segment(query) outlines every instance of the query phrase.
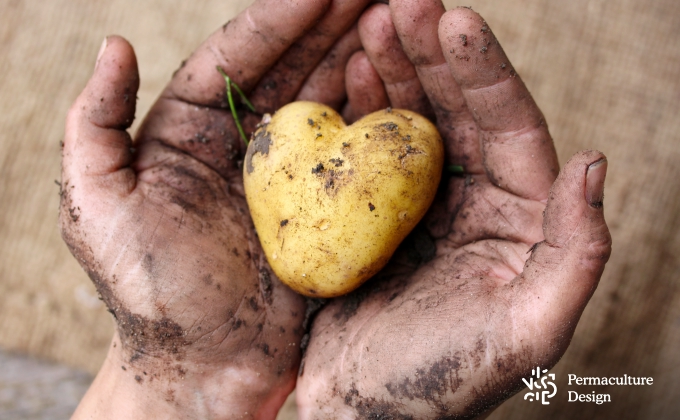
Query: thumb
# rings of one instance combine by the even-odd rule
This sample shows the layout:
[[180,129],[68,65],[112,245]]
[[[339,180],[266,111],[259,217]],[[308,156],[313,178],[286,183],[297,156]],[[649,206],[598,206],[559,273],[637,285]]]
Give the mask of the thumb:
[[82,210],[84,216],[96,206],[94,213],[100,213],[101,206],[107,203],[113,204],[118,196],[129,193],[135,185],[135,173],[129,166],[132,159],[130,135],[126,132],[134,119],[136,99],[139,82],[136,58],[130,44],[121,37],[111,36],[105,39],[101,47],[93,75],[68,113],[62,155],[61,223],[76,223]]
[[544,338],[544,342],[563,348],[560,357],[568,344],[582,312],[597,286],[611,251],[611,237],[603,216],[604,183],[608,162],[602,153],[595,151],[582,151],[573,156],[567,163],[552,186],[544,216],[543,228],[545,240],[535,246],[523,272],[516,281],[523,312],[528,323],[526,330],[534,337]]

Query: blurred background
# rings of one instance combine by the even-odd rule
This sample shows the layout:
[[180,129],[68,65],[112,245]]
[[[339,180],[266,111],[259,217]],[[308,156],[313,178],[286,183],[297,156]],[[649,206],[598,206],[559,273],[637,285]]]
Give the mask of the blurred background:
[[[650,419],[680,419],[680,146],[680,3],[676,0],[576,0],[565,3],[547,0],[479,0],[466,2],[485,17],[547,118],[562,165],[576,150],[601,149],[610,160],[606,185],[605,214],[613,236],[613,254],[596,293],[584,313],[569,350],[556,367],[558,395],[546,406],[522,400],[523,392],[502,405],[490,419]],[[90,282],[61,241],[57,227],[58,189],[54,181],[60,179],[60,147],[67,110],[89,78],[100,45],[106,34],[122,34],[136,47],[141,75],[137,124],[183,59],[213,31],[252,2],[243,0],[189,2],[177,0],[112,0],[104,3],[85,0],[3,0],[0,4],[0,290],[0,418],[68,418],[104,358],[114,325]],[[613,402],[601,405],[567,402],[567,390],[586,390],[567,386],[568,373],[584,376],[652,376],[653,387],[590,387],[598,393],[609,393]],[[289,404],[278,418],[295,419],[295,409]],[[460,4],[446,0],[447,9]]]

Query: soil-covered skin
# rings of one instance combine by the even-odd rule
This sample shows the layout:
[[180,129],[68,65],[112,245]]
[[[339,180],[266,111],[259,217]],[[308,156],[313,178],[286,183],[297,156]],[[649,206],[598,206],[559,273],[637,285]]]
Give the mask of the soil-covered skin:
[[381,79],[371,87],[363,86],[365,96],[387,95],[393,107],[418,107],[426,94],[446,145],[447,165],[462,165],[465,173],[445,176],[435,202],[421,225],[402,246],[382,272],[353,293],[330,302],[315,318],[297,387],[300,418],[459,419],[474,418],[516,393],[535,366],[551,368],[566,350],[579,317],[598,282],[611,250],[611,240],[601,211],[602,185],[607,162],[599,152],[583,151],[569,161],[559,176],[555,152],[544,119],[483,19],[469,9],[455,9],[444,14],[443,6],[412,0],[392,0],[389,9],[379,4],[366,11],[358,26],[367,57]]
[[[217,31],[174,73],[170,83],[147,115],[134,139],[126,132],[133,120],[139,79],[135,57],[130,44],[115,35],[106,39],[92,79],[71,109],[64,139],[60,223],[64,240],[95,285],[119,327],[108,358],[120,364],[115,373],[139,387],[139,399],[161,395],[179,412],[176,417],[189,418],[193,409],[248,413],[243,418],[273,416],[293,387],[300,360],[307,302],[281,284],[268,266],[253,227],[243,193],[242,171],[246,148],[238,134],[226,98],[224,80],[215,67],[219,66],[245,91],[258,110],[252,113],[237,104],[237,112],[247,133],[253,132],[263,113],[293,101],[302,89],[310,97],[340,102],[315,88],[306,89],[305,81],[312,76],[321,87],[343,74],[346,60],[359,47],[356,30],[349,30],[369,1],[355,0],[332,6],[330,1],[283,3],[261,0]],[[259,153],[266,153],[266,139],[254,139]],[[224,382],[248,384],[224,389]]]

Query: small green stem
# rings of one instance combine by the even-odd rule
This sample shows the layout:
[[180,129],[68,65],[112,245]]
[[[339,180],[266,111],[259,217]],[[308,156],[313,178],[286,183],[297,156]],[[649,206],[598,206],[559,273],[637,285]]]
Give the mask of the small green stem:
[[239,133],[244,142],[247,147],[249,142],[241,125],[236,109],[233,99],[232,92],[232,85],[237,92],[240,96],[242,101],[249,109],[254,112],[256,110],[252,104],[247,98],[241,89],[231,79],[224,71],[220,66],[217,66],[217,69],[224,78],[225,80],[227,97],[230,109]]
[[447,168],[448,172],[455,174],[463,174],[464,172],[464,167],[461,165],[448,165]]

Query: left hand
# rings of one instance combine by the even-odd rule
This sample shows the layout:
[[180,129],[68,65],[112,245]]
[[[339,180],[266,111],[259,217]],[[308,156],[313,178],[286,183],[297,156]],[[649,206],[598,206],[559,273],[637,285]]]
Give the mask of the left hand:
[[[581,313],[597,285],[611,250],[611,239],[603,216],[602,205],[606,158],[597,151],[580,152],[569,161],[559,175],[557,158],[544,118],[483,18],[466,7],[445,12],[439,1],[391,0],[389,6],[375,5],[360,18],[359,31],[366,52],[355,53],[348,65],[349,114],[360,115],[389,105],[433,115],[445,143],[447,165],[463,165],[465,176],[444,176],[438,197],[422,224],[426,231],[414,240],[423,257],[434,257],[429,261],[413,261],[402,247],[383,271],[352,294],[332,301],[316,317],[296,390],[301,419],[344,418],[424,419],[447,418],[470,418],[480,414],[517,392],[534,367],[551,368],[568,346]],[[354,81],[360,81],[361,89],[351,89]]]

